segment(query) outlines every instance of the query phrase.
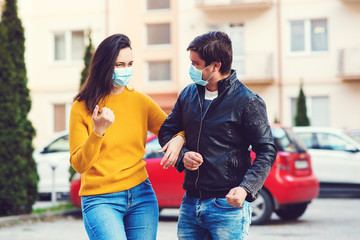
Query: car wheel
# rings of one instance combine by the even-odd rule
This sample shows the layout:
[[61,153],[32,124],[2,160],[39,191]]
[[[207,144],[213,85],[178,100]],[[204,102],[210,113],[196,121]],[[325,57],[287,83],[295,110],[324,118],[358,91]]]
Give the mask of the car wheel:
[[257,198],[252,204],[253,209],[252,214],[252,220],[251,220],[253,225],[258,225],[263,224],[270,220],[271,215],[273,211],[273,203],[271,195],[265,190],[261,190]]
[[308,205],[308,203],[302,203],[298,204],[295,204],[287,205],[275,211],[275,212],[281,219],[286,220],[295,220],[297,219],[304,214]]

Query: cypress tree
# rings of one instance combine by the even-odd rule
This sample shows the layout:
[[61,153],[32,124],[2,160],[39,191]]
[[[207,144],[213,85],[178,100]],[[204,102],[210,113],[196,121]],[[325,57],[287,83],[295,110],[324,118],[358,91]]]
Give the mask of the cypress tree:
[[303,85],[301,80],[299,95],[297,99],[297,106],[295,120],[295,125],[298,126],[309,126],[310,124],[309,118],[307,116],[306,98],[303,90]]
[[6,0],[3,11],[0,26],[0,93],[1,98],[0,134],[0,215],[8,215],[30,213],[33,205],[37,198],[37,186],[38,178],[35,161],[32,156],[33,152],[32,140],[35,134],[35,130],[27,117],[31,107],[31,102],[27,85],[26,68],[24,58],[25,44],[24,31],[21,22],[17,14],[17,4],[16,0]]
[[84,62],[84,68],[81,73],[80,88],[84,83],[85,82],[88,75],[91,58],[94,52],[94,48],[92,44],[91,33],[91,31],[89,31],[88,36],[89,43],[87,47],[86,48],[85,53],[83,58]]

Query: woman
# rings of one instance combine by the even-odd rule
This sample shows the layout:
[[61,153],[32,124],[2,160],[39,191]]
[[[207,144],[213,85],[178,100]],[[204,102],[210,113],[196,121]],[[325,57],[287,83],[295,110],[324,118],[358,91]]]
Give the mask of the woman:
[[[98,47],[91,61],[89,75],[83,87],[75,97],[70,116],[70,163],[76,171],[82,174],[80,193],[82,201],[82,209],[85,228],[90,239],[155,239],[156,235],[159,212],[156,197],[149,181],[143,158],[148,131],[157,134],[167,116],[151,98],[125,86],[131,81],[133,57],[129,38],[122,34],[115,34],[105,39]],[[179,135],[174,137],[162,150],[168,159],[164,166],[166,168],[174,164],[180,150],[184,143],[183,137]]]

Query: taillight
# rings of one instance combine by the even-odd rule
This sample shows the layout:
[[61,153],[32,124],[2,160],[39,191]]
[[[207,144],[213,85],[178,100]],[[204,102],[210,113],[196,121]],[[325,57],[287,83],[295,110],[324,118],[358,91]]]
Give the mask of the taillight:
[[279,169],[284,170],[296,176],[306,176],[311,175],[312,170],[311,169],[311,163],[309,154],[305,153],[294,153],[282,152],[277,154],[280,156],[275,164],[275,167]]

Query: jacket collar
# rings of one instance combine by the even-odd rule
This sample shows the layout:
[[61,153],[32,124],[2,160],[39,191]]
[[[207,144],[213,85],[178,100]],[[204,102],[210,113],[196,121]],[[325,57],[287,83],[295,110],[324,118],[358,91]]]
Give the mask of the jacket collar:
[[[237,79],[236,71],[232,69],[230,74],[229,77],[223,79],[218,81],[218,93],[219,95],[234,83]],[[205,91],[205,87],[200,85],[196,84],[197,90],[198,88],[199,93],[202,93]],[[204,94],[200,94],[202,95]]]

